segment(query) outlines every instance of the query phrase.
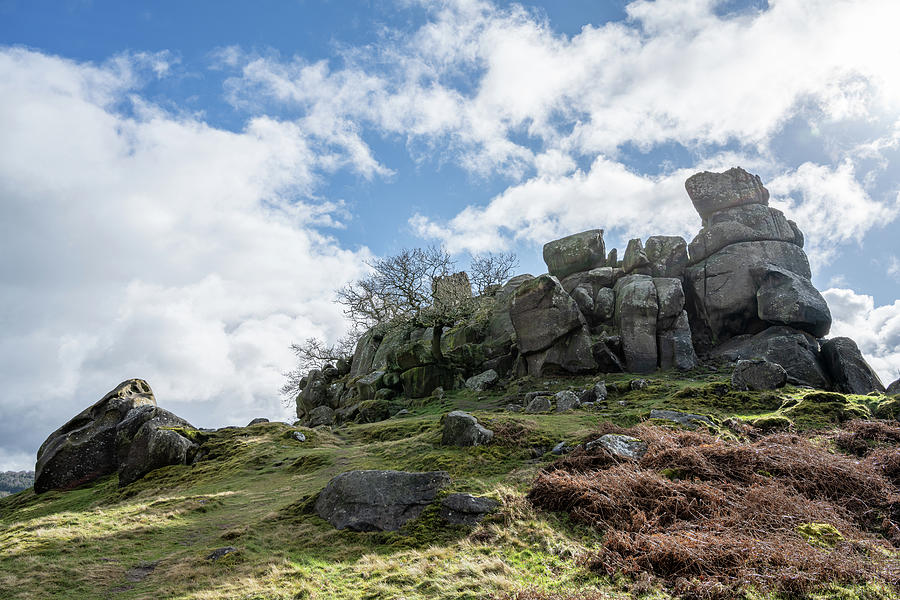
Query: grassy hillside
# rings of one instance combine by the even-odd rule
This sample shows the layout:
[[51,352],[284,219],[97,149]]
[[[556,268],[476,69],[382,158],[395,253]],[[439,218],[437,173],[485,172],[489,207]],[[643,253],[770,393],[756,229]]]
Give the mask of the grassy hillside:
[[[650,598],[671,598],[670,587],[640,577],[608,576],[586,559],[602,552],[604,532],[587,520],[537,508],[526,498],[537,475],[559,458],[548,452],[560,440],[573,445],[592,438],[605,421],[627,428],[647,418],[652,407],[710,414],[716,424],[710,433],[728,441],[791,425],[834,454],[860,450],[835,444],[832,429],[852,418],[893,414],[893,401],[874,396],[810,395],[810,390],[787,388],[776,393],[732,392],[717,372],[696,372],[693,377],[656,375],[645,388],[631,390],[632,375],[605,376],[611,392],[605,408],[536,415],[503,412],[502,407],[531,389],[581,389],[598,378],[521,379],[508,388],[477,394],[458,390],[441,399],[412,401],[409,415],[382,422],[338,428],[301,429],[308,439],[301,444],[290,437],[295,428],[277,422],[224,430],[206,436],[206,458],[191,466],[166,467],[121,490],[115,476],[73,491],[35,495],[31,489],[0,500],[0,597],[28,599],[61,598],[299,599],[631,597],[633,593]],[[357,533],[337,531],[310,511],[311,499],[334,476],[347,470],[373,468],[408,470],[446,469],[454,479],[450,490],[484,494],[502,501],[502,508],[474,529],[444,525],[431,509],[397,533]],[[440,416],[453,409],[469,410],[496,433],[494,442],[487,447],[453,448],[440,446]],[[876,581],[829,585],[817,590],[815,598],[892,598],[896,590]],[[886,545],[882,551],[888,568],[897,569],[897,552]],[[215,561],[206,557],[222,546],[236,549]],[[898,445],[866,438],[862,444]],[[760,427],[750,430],[741,424],[754,422]]]

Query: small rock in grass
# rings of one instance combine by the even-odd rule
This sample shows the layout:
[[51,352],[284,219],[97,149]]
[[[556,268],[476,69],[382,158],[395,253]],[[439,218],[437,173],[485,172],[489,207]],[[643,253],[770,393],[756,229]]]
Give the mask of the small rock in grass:
[[578,398],[574,392],[567,390],[565,391],[561,391],[555,394],[554,398],[556,403],[556,412],[566,412],[572,410],[580,405]]
[[638,438],[620,434],[606,434],[595,440],[585,444],[585,450],[589,451],[597,447],[601,447],[614,456],[624,458],[635,460],[640,460],[646,453],[649,445]]
[[296,431],[292,433],[293,440],[294,439],[299,442],[305,442],[307,438],[306,437],[302,432]]
[[472,496],[468,494],[458,493],[449,495],[441,501],[440,517],[449,523],[463,525],[475,525],[487,514],[494,511],[499,506],[499,502],[490,498]]
[[227,555],[238,551],[236,547],[228,546],[226,547],[218,548],[206,557],[206,559],[211,561],[215,561]]
[[546,412],[551,411],[551,404],[550,397],[544,396],[540,396],[532,399],[525,408],[525,412],[531,413]]

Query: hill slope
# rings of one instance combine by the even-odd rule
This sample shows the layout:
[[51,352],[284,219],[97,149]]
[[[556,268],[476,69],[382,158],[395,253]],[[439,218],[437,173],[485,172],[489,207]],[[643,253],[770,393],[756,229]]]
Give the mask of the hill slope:
[[[843,453],[867,454],[872,447],[895,456],[899,440],[861,436],[853,444],[839,442],[833,429],[855,417],[891,413],[896,401],[880,396],[811,395],[809,390],[788,387],[776,393],[733,392],[716,372],[697,372],[687,375],[656,374],[645,387],[630,385],[634,375],[606,375],[611,392],[605,406],[562,413],[530,414],[504,412],[501,407],[530,390],[582,389],[598,378],[521,379],[506,389],[477,394],[463,389],[439,398],[410,401],[408,415],[377,423],[306,429],[273,422],[211,432],[203,445],[206,457],[191,466],[167,466],[120,490],[116,475],[77,490],[36,495],[30,489],[0,501],[0,595],[5,598],[170,598],[321,599],[549,597],[628,597],[634,592],[661,598],[684,593],[661,576],[608,576],[590,559],[603,553],[605,527],[580,514],[538,509],[532,485],[542,470],[560,460],[548,451],[561,440],[575,447],[614,425],[628,428],[647,418],[652,408],[697,412],[714,418],[710,433],[731,444],[758,438],[766,428],[792,426],[838,458]],[[451,490],[483,494],[502,501],[501,509],[474,528],[447,525],[431,509],[396,533],[339,532],[313,513],[311,500],[335,475],[351,469],[447,470],[453,479]],[[812,586],[819,598],[891,598],[896,591],[897,555],[880,523],[872,528],[841,532],[860,553],[879,546],[878,575]],[[441,416],[454,409],[471,410],[496,436],[488,447],[461,448],[441,446]],[[823,537],[796,535],[813,549]],[[208,558],[222,547],[234,549],[216,559]],[[845,553],[848,549],[832,545],[823,553]],[[290,433],[300,430],[307,441],[297,442]],[[652,420],[647,426],[662,428],[672,424]],[[585,455],[578,449],[566,461]]]

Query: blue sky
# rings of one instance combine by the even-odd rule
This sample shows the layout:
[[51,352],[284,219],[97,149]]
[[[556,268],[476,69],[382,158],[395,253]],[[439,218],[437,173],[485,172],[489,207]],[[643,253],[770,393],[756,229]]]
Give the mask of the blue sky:
[[363,273],[365,260],[406,247],[441,242],[465,265],[470,254],[499,249],[517,251],[523,272],[541,273],[540,246],[550,239],[595,226],[606,229],[607,246],[623,249],[629,238],[669,233],[691,238],[700,226],[682,185],[688,174],[740,165],[762,176],[779,206],[804,229],[816,282],[835,313],[834,335],[852,335],[888,384],[900,370],[900,202],[900,82],[894,31],[900,8],[893,0],[793,0],[765,1],[666,0],[493,3],[477,0],[336,2],[135,2],[0,0],[0,325],[0,469],[28,467],[46,434],[126,377],[146,377],[162,405],[202,426],[241,424],[256,416],[287,417],[277,395],[282,372],[291,367],[290,343],[313,335],[336,340],[345,327],[331,291]]

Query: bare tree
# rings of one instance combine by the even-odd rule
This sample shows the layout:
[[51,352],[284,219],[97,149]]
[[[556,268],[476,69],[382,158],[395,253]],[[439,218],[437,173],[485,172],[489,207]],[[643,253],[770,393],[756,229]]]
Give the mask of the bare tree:
[[283,374],[286,380],[280,391],[284,405],[290,405],[301,390],[301,382],[311,369],[321,369],[327,364],[332,364],[341,359],[349,360],[353,353],[358,336],[355,332],[341,338],[333,345],[328,345],[323,341],[317,338],[308,338],[303,344],[292,344],[291,348],[298,360],[296,368]]
[[399,254],[376,260],[369,264],[372,270],[370,275],[338,290],[337,299],[344,307],[345,314],[355,327],[365,329],[380,323],[389,323],[393,321],[407,321],[411,319],[432,303],[432,282],[452,271],[454,264],[448,253],[442,248],[432,246],[427,248],[404,249]]
[[511,252],[505,253],[491,253],[474,256],[470,265],[469,273],[474,293],[480,296],[493,287],[501,285],[509,278],[518,264],[517,256]]

